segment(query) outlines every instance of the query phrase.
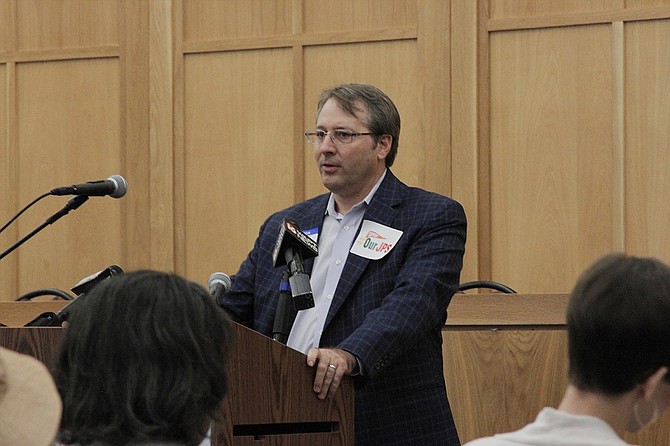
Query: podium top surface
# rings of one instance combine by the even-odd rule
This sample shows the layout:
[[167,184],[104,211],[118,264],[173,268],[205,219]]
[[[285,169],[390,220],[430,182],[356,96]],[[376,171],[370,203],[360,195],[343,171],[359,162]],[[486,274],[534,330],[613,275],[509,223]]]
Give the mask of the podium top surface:
[[448,316],[445,328],[449,329],[464,326],[476,326],[480,325],[495,326],[566,326],[566,313],[569,295],[561,293],[551,294],[507,294],[503,293],[483,294],[475,294],[459,293],[454,296],[448,308]]
[[[485,325],[517,326],[532,325],[539,325],[544,326],[553,325],[564,326],[566,321],[565,317],[569,295],[565,293],[533,294],[514,294],[494,293],[490,294],[466,293],[455,294],[448,309],[447,329],[462,326]],[[26,302],[0,301],[0,323],[10,327],[20,327],[44,312],[56,312],[70,302],[61,300],[51,301],[32,301]]]
[[69,303],[69,301],[61,300],[53,300],[51,301],[22,301],[18,302],[12,301],[0,301],[0,323],[9,327],[21,327],[43,313],[47,312],[51,312],[55,313]]

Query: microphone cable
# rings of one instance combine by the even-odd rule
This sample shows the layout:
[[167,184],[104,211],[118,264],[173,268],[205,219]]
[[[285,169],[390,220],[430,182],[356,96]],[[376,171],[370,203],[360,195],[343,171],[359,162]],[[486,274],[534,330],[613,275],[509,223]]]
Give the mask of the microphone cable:
[[26,211],[32,206],[42,199],[50,195],[50,191],[49,193],[45,193],[35,199],[26,206],[18,213],[11,219],[1,228],[0,229],[0,233],[1,233],[12,223],[21,215]]
[[67,301],[75,299],[70,294],[62,290],[54,288],[46,288],[44,289],[40,289],[29,292],[15,299],[15,301],[26,301],[30,300],[35,297],[40,296],[44,296],[48,295],[57,296]]

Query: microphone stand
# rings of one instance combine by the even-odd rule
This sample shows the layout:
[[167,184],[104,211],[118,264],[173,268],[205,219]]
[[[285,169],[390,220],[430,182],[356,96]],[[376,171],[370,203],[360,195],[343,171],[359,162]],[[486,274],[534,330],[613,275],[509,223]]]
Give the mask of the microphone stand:
[[[25,325],[26,327],[31,326],[62,326],[63,322],[67,321],[69,317],[71,309],[70,305],[77,305],[77,301],[101,281],[118,274],[122,274],[123,270],[118,265],[112,265],[82,280],[71,289],[77,296],[75,299],[70,296],[71,301],[56,313],[50,312],[43,313]],[[67,293],[57,290],[65,295],[69,296]]]
[[85,195],[77,195],[70,199],[64,207],[49,218],[43,223],[21,239],[8,249],[1,254],[0,255],[0,260],[12,252],[47,226],[53,223],[65,215],[67,215],[71,210],[75,210],[88,200],[90,198]]

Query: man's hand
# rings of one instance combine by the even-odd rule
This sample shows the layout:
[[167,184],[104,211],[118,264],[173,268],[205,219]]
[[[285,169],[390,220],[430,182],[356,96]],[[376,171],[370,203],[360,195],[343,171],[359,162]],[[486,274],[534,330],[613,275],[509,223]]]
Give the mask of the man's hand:
[[307,365],[313,368],[316,364],[316,371],[313,389],[318,395],[318,399],[323,399],[327,396],[332,398],[339,387],[342,377],[345,375],[351,374],[357,364],[357,361],[354,355],[344,350],[335,348],[331,349],[325,348],[311,348],[307,354]]

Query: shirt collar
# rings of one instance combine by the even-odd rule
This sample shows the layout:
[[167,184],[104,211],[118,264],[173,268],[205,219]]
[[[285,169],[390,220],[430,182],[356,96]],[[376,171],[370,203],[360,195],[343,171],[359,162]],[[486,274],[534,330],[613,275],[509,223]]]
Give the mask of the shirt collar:
[[[373,197],[378,189],[386,174],[388,169],[385,169],[380,177],[376,183],[368,194],[363,200],[352,207],[352,210],[360,206],[362,206],[364,202],[366,206],[369,205]],[[335,218],[342,215],[336,211],[334,197],[331,191],[325,212],[325,215],[329,215]]]

